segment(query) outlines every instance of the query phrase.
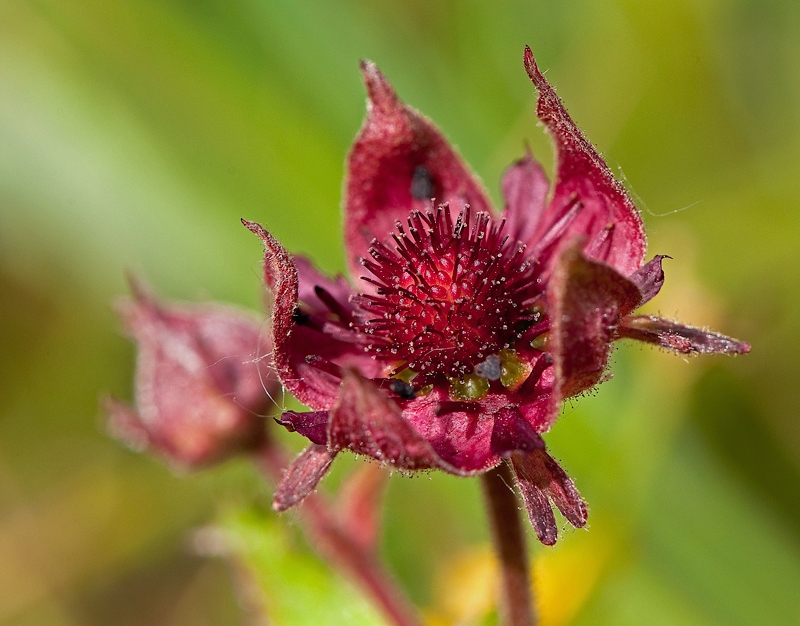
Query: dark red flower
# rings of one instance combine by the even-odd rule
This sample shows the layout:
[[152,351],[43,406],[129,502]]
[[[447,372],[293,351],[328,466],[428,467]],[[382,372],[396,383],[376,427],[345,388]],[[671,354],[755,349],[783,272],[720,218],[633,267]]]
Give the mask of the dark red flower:
[[136,377],[136,410],[112,398],[104,401],[111,433],[137,450],[150,449],[180,468],[195,468],[219,461],[231,455],[257,446],[264,438],[264,415],[273,412],[280,387],[272,368],[269,335],[258,318],[232,307],[214,304],[168,304],[157,301],[142,284],[132,281],[133,298],[123,302],[119,308],[126,328],[138,345]]
[[430,121],[400,101],[389,83],[372,63],[361,64],[369,98],[367,118],[349,155],[344,217],[347,260],[355,284],[321,275],[306,259],[291,256],[261,225],[244,223],[265,242],[265,280],[274,297],[272,328],[276,369],[285,387],[312,410],[306,413],[284,412],[279,423],[313,442],[288,471],[276,495],[275,508],[287,509],[313,490],[337,453],[345,448],[408,471],[435,468],[463,476],[485,472],[505,459],[510,461],[536,533],[543,543],[554,544],[558,533],[551,503],[577,528],[586,524],[587,509],[571,480],[546,450],[541,437],[554,423],[562,401],[595,386],[605,378],[612,341],[625,336],[683,352],[745,353],[750,346],[717,334],[632,312],[657,294],[664,280],[660,255],[644,265],[646,243],[641,217],[625,190],[572,121],[526,47],[524,64],[538,92],[538,115],[553,137],[558,158],[553,188],[530,152],[509,168],[502,182],[505,210],[497,216],[481,184]]

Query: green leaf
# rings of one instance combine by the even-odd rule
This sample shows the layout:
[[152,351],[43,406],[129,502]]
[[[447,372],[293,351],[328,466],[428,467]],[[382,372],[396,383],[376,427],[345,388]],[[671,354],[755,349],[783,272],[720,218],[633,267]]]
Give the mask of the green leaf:
[[236,559],[255,582],[259,591],[263,596],[263,610],[270,624],[277,626],[317,626],[321,624],[347,624],[351,626],[372,626],[386,624],[377,612],[348,581],[308,552],[296,539],[295,535],[285,522],[290,520],[292,513],[279,520],[270,513],[253,508],[226,515],[222,522],[224,536]]

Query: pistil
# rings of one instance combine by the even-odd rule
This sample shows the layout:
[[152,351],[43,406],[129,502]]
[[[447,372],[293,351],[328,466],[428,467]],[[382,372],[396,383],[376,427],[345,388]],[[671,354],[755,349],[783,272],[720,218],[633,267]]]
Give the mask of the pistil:
[[[357,304],[371,316],[359,322],[359,329],[371,339],[365,349],[378,359],[396,361],[421,374],[438,373],[450,379],[454,395],[467,398],[481,397],[488,389],[490,381],[499,379],[497,360],[502,351],[511,349],[527,329],[541,317],[533,306],[541,295],[537,266],[527,258],[525,247],[503,235],[503,222],[497,223],[486,213],[471,214],[469,206],[453,220],[448,205],[442,205],[433,213],[412,212],[406,227],[398,223],[390,239],[395,245],[374,241],[364,265],[371,275],[363,278],[372,288],[357,298]],[[512,378],[519,377],[520,368],[514,364]]]

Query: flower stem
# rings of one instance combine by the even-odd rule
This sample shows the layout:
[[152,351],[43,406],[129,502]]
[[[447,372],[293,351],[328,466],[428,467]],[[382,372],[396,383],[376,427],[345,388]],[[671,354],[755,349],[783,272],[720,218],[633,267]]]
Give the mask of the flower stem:
[[514,480],[507,463],[502,463],[497,467],[482,475],[482,483],[494,546],[500,563],[502,582],[501,623],[505,626],[533,626],[537,623],[533,608],[532,587],[530,580],[527,549],[516,495],[513,488]]
[[[367,548],[348,532],[347,527],[321,494],[313,493],[306,497],[301,505],[304,514],[299,518],[309,541],[333,568],[347,574],[351,579],[383,614],[389,624],[396,626],[421,626],[422,622],[415,609],[403,592],[396,584],[389,572],[383,567],[374,551]],[[258,452],[256,462],[266,479],[274,485],[279,482],[288,463],[283,451],[270,442],[266,442]]]

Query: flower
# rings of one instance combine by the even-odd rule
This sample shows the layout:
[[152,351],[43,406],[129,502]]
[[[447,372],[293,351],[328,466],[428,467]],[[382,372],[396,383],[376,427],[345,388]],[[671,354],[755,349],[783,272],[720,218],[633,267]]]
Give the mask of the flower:
[[214,304],[195,305],[158,302],[142,283],[131,280],[133,298],[120,303],[120,314],[129,332],[138,345],[136,377],[136,410],[113,398],[107,398],[103,404],[109,419],[108,427],[112,434],[137,450],[150,449],[165,458],[178,468],[199,468],[260,445],[265,435],[263,415],[269,413],[275,405],[272,399],[281,391],[269,358],[270,344],[258,318],[229,306]]
[[320,274],[307,259],[292,256],[259,224],[243,221],[265,244],[265,280],[273,296],[272,325],[275,365],[284,387],[311,409],[307,412],[284,411],[278,422],[312,442],[289,469],[275,497],[275,509],[290,508],[313,490],[338,452],[347,449],[407,471],[435,468],[464,477],[488,471],[504,460],[510,462],[536,534],[544,544],[554,544],[558,534],[553,503],[574,527],[585,525],[587,508],[570,478],[546,450],[541,436],[554,424],[562,401],[585,391],[605,380],[612,342],[625,336],[683,353],[745,353],[750,346],[724,336],[655,317],[631,314],[658,293],[664,279],[661,255],[644,264],[646,242],[642,221],[630,197],[576,126],[526,48],[524,65],[538,92],[538,116],[552,136],[558,158],[553,188],[530,152],[508,169],[501,183],[506,206],[498,216],[479,182],[431,121],[400,101],[390,84],[371,62],[361,64],[369,98],[368,115],[349,156],[344,207],[345,248],[353,283]]

